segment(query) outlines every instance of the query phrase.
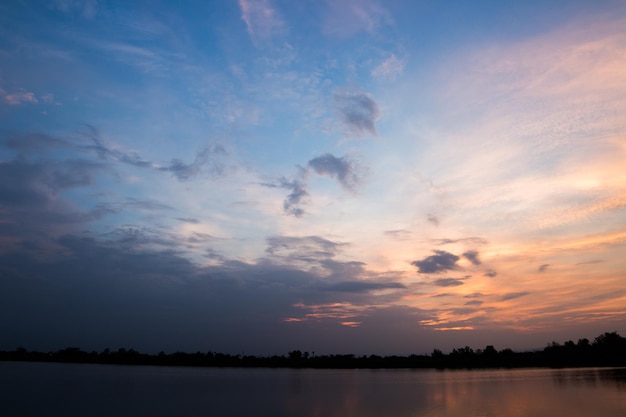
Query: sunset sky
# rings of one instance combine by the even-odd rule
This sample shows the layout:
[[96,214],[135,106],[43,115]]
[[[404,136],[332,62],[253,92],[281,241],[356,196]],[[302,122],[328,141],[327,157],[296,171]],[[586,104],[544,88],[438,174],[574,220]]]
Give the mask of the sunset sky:
[[6,1],[0,3],[0,349],[56,350],[70,345],[90,350],[125,347],[147,352],[208,351],[254,354],[284,354],[294,349],[319,353],[394,354],[424,353],[463,346],[529,349],[614,331],[626,336],[626,1],[488,1],[260,0],[115,2],[98,0]]

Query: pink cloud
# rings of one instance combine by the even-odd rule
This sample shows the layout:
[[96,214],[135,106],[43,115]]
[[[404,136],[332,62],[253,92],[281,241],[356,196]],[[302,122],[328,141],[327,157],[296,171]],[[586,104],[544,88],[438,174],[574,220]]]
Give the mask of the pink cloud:
[[31,103],[35,104],[39,102],[38,101],[34,93],[30,92],[23,91],[12,93],[6,93],[4,90],[0,89],[0,99],[6,103],[10,105],[19,105],[25,103]]

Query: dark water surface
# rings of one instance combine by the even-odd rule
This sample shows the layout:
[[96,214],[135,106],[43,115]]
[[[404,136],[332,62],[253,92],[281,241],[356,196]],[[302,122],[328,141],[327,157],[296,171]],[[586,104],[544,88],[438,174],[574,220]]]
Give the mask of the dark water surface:
[[378,417],[382,416],[405,417],[556,417],[626,417],[626,368],[481,370],[333,370],[151,367],[39,363],[0,362],[0,416],[216,416]]

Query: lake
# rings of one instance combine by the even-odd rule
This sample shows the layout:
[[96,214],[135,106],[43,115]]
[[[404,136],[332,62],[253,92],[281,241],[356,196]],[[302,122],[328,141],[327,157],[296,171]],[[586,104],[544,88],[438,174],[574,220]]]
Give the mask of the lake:
[[381,417],[556,417],[626,417],[626,368],[526,369],[502,370],[337,370],[157,367],[11,362],[0,362],[0,416],[61,416],[65,417],[104,416],[218,416]]

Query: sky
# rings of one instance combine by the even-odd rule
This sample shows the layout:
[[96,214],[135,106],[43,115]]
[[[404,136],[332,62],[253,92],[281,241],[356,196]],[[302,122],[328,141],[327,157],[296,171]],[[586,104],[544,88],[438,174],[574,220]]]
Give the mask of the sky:
[[323,354],[419,354],[461,347],[525,350],[614,331],[626,336],[626,1],[566,1],[238,0],[184,2],[75,0],[35,1],[7,0],[0,9],[0,349],[56,350],[69,346],[98,351],[123,347],[145,352],[208,351],[262,355],[283,354],[296,349]]

